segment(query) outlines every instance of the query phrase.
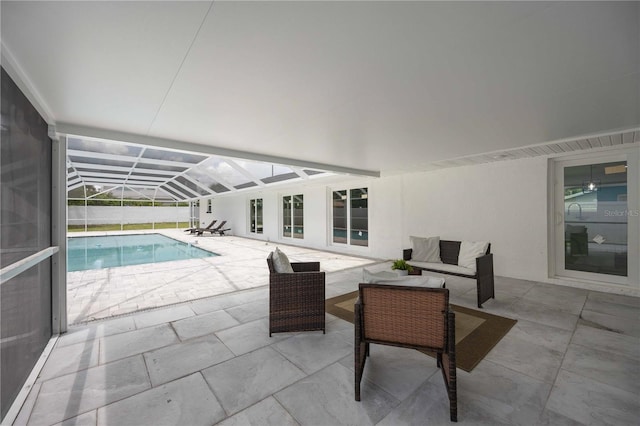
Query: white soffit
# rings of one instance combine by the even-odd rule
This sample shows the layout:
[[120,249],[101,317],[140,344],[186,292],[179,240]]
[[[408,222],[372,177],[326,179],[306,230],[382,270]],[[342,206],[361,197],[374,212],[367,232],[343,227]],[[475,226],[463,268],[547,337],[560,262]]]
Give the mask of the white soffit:
[[617,147],[630,146],[640,147],[640,127],[619,132],[608,133],[579,138],[532,145],[525,147],[456,158],[431,163],[424,169],[431,170],[510,160],[545,156],[551,157],[583,151],[605,150]]

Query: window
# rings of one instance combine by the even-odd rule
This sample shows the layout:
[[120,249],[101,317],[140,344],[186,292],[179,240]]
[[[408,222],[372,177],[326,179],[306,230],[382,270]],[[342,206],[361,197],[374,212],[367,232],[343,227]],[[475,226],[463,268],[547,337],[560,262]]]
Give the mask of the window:
[[207,209],[206,213],[212,213],[212,199],[208,199],[207,202]]
[[333,191],[332,195],[333,209],[333,243],[346,244],[361,246],[368,246],[368,188],[359,188],[357,189]]
[[250,199],[250,233],[263,234],[263,199]]
[[283,237],[289,237],[302,239],[304,236],[304,222],[303,207],[304,203],[303,194],[287,196],[283,196]]

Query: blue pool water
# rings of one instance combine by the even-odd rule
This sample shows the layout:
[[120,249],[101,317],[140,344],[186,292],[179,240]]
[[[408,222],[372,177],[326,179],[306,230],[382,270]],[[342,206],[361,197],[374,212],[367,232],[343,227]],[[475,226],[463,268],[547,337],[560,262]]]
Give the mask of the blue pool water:
[[124,266],[218,256],[218,254],[204,250],[190,244],[178,241],[160,234],[145,234],[141,235],[123,235],[88,237],[74,237],[68,238],[68,272]]

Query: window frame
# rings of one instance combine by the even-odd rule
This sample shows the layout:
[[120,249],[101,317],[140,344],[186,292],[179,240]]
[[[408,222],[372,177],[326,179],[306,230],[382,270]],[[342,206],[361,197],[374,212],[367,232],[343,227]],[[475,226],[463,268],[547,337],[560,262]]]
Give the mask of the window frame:
[[[370,239],[369,232],[370,218],[368,212],[369,207],[370,185],[353,185],[349,186],[333,187],[328,188],[328,208],[330,213],[328,227],[328,237],[329,245],[337,247],[347,247],[364,250],[369,249]],[[354,229],[353,226],[354,219],[359,219],[353,217],[353,209],[352,205],[353,197],[352,192],[359,190],[364,190],[366,202],[366,229]],[[340,193],[341,199],[345,201],[344,208],[344,215],[343,219],[344,228],[338,228],[345,232],[344,242],[336,241],[336,237],[335,233],[336,227],[336,210],[334,206],[337,199],[333,197],[336,193]],[[353,233],[354,231],[366,232],[365,244],[354,244]]]
[[[304,240],[304,193],[292,194],[286,194],[279,197],[280,201],[281,225],[279,233],[280,238],[287,239],[299,239]],[[300,197],[298,203],[302,205],[300,214],[296,214],[296,197]],[[285,209],[286,204],[285,203],[288,198],[290,206],[287,213]],[[296,232],[296,228],[300,228],[301,232]],[[296,218],[300,219],[299,224],[296,220]],[[287,226],[289,230],[287,233]]]

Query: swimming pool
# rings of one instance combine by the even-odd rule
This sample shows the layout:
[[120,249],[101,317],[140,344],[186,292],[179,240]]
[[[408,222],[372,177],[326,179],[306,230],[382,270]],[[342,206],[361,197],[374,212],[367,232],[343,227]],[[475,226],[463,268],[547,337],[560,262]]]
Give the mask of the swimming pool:
[[152,263],[201,258],[218,256],[218,254],[201,249],[190,244],[178,241],[160,234],[142,234],[138,235],[122,235],[87,237],[70,237],[67,242],[68,254],[68,272],[96,269]]

